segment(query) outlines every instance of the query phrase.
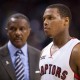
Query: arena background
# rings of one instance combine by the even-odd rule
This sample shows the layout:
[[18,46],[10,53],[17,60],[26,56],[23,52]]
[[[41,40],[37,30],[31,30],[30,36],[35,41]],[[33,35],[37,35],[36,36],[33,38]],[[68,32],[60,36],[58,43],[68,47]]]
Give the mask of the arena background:
[[70,35],[72,35],[72,36],[77,38],[80,39],[80,0],[0,0],[0,46],[3,46],[8,40],[5,29],[5,23],[9,15],[10,15],[14,13],[22,13],[29,17],[31,25],[32,30],[29,38],[28,41],[29,44],[39,49],[41,49],[45,47],[51,40],[52,39],[47,38],[44,34],[43,30],[43,26],[42,19],[43,13],[46,7],[51,4],[56,3],[62,3],[68,6],[70,9],[72,13],[72,23],[70,27]]

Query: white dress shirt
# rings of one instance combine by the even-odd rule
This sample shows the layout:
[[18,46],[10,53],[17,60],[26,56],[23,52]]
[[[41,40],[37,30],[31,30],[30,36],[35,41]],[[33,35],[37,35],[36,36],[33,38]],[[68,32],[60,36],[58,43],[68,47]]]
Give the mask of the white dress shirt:
[[[28,57],[27,44],[27,42],[21,49],[23,53],[24,54],[20,54],[20,56],[22,60],[25,70],[25,80],[29,80],[29,68]],[[19,48],[17,48],[9,41],[8,43],[8,47],[9,51],[12,61],[14,67],[15,67],[15,63],[14,65],[15,61],[15,54],[18,49],[19,51]]]

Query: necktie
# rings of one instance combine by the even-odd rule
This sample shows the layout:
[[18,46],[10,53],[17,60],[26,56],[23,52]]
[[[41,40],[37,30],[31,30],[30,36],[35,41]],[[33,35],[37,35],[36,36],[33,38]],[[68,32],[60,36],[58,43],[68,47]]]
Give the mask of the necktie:
[[15,71],[17,80],[24,80],[24,69],[22,61],[20,57],[20,54],[22,54],[22,51],[20,50],[18,51],[17,51],[15,55],[16,55],[15,60]]

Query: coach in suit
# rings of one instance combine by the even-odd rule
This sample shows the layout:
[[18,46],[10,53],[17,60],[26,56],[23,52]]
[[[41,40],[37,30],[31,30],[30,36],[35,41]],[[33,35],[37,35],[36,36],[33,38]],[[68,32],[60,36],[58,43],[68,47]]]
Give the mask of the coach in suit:
[[[7,21],[6,26],[7,34],[9,38],[9,40],[7,44],[0,48],[0,80],[39,80],[40,78],[38,71],[39,71],[38,64],[40,52],[39,50],[35,48],[30,46],[31,45],[28,45],[26,41],[30,33],[30,24],[28,19],[25,15],[18,13],[11,15]],[[16,67],[15,64],[15,55],[18,50],[21,50],[22,53],[19,54],[20,58],[20,59],[22,62],[24,68],[23,72],[24,78],[22,78],[23,76],[19,79],[19,78],[17,79],[15,68]],[[20,71],[22,71],[21,69]],[[20,73],[19,71],[18,73]]]

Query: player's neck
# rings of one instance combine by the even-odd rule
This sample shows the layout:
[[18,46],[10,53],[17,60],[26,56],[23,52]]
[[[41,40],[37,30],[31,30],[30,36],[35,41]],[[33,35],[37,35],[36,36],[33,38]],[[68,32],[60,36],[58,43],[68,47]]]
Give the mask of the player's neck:
[[54,45],[58,46],[60,48],[66,44],[70,39],[71,41],[71,37],[69,36],[64,36],[66,37],[60,36],[62,37],[54,38],[53,41]]
[[53,44],[52,45],[50,49],[50,54],[52,57],[53,54],[59,50],[59,48]]

